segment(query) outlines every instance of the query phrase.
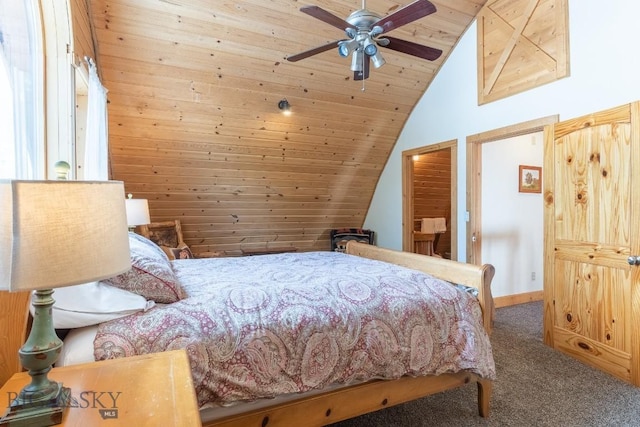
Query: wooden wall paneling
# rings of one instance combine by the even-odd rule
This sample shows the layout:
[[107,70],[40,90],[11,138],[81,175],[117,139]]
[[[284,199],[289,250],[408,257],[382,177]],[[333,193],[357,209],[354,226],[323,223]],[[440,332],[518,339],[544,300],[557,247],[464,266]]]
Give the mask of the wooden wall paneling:
[[87,0],[71,0],[70,3],[72,23],[73,39],[74,44],[73,51],[75,56],[74,61],[77,65],[85,56],[96,58],[94,47],[93,38]]
[[[444,55],[434,63],[391,51],[383,52],[388,64],[373,71],[365,84],[354,82],[349,62],[332,51],[292,64],[285,57],[344,36],[342,32],[299,11],[300,4],[283,0],[233,2],[132,0],[89,0],[102,80],[108,90],[110,155],[113,178],[125,181],[126,191],[149,200],[152,221],[180,219],[187,244],[203,251],[228,250],[283,245],[305,250],[329,248],[329,229],[343,227],[361,227],[381,172],[409,114],[450,51],[486,0],[436,1],[439,12],[394,31],[394,36],[443,49]],[[362,5],[360,0],[320,0],[318,5],[344,18]],[[402,6],[392,0],[369,0],[368,8],[384,15]],[[293,114],[285,118],[276,105],[285,97],[291,103]]]
[[[174,158],[163,159],[162,164],[166,166],[174,166],[178,168],[201,168],[205,174],[209,168],[216,168],[222,171],[226,169],[237,170],[257,170],[267,172],[289,171],[294,176],[302,173],[301,179],[308,173],[320,174],[324,172],[326,179],[333,182],[332,175],[340,175],[344,185],[349,184],[349,177],[355,174],[371,177],[374,182],[379,173],[379,168],[372,164],[368,169],[365,165],[358,165],[357,172],[354,167],[346,167],[337,162],[305,162],[303,158],[296,161],[283,162],[276,159],[270,160],[256,157],[237,163],[223,159],[197,160]],[[124,164],[135,161],[139,164],[146,164],[151,167],[156,162],[130,156],[113,155],[112,160]],[[368,184],[375,186],[375,182]]]
[[137,156],[162,158],[164,157],[181,156],[185,158],[211,158],[217,156],[231,155],[235,156],[248,155],[266,155],[278,157],[288,156],[310,158],[330,158],[341,161],[371,163],[377,165],[388,157],[388,149],[372,147],[366,152],[358,152],[342,148],[340,144],[349,144],[347,140],[323,144],[323,138],[313,137],[296,136],[295,141],[289,139],[279,142],[278,147],[272,146],[265,148],[263,140],[257,138],[244,140],[242,145],[233,143],[231,139],[224,141],[225,138],[215,138],[219,141],[215,145],[204,142],[195,142],[184,140],[179,141],[148,138],[137,138],[133,141],[129,138],[114,135],[110,140],[114,151],[125,151]]
[[[212,123],[198,123],[187,120],[158,120],[125,116],[114,114],[110,121],[118,127],[113,131],[114,135],[131,136],[150,139],[156,138],[160,140],[193,140],[205,142],[215,138],[216,142],[226,143],[235,142],[235,145],[254,144],[258,141],[263,141],[273,146],[277,146],[288,141],[323,145],[327,148],[333,146],[337,149],[343,148],[349,152],[360,152],[365,153],[371,150],[375,152],[382,150],[387,153],[393,138],[375,135],[376,125],[371,131],[371,136],[359,135],[355,132],[345,131],[335,131],[335,136],[329,139],[321,134],[324,127],[320,126],[315,128],[307,127],[305,132],[286,126],[290,131],[284,130],[285,126],[277,128],[270,128],[260,121],[233,120],[218,124]],[[360,150],[351,144],[358,137],[362,140],[380,143],[369,147],[365,150]],[[148,125],[148,130],[139,127],[140,124]],[[248,125],[243,127],[244,122]]]
[[[242,111],[233,106],[221,106],[213,103],[203,104],[180,100],[161,102],[142,96],[136,97],[120,94],[111,94],[110,99],[122,101],[122,110],[116,117],[133,120],[137,118],[161,121],[173,121],[192,124],[213,124],[213,134],[220,135],[220,130],[232,127],[247,127],[253,131],[257,130],[279,132],[281,143],[291,141],[293,134],[298,138],[295,143],[302,142],[299,138],[320,137],[329,144],[338,144],[335,139],[352,139],[358,137],[374,138],[378,140],[394,140],[395,136],[386,126],[392,126],[401,116],[390,114],[386,117],[369,116],[366,109],[359,110],[355,108],[352,114],[339,123],[335,124],[334,135],[330,138],[325,134],[329,124],[324,117],[330,113],[332,104],[315,105],[311,108],[307,107],[308,103],[303,100],[301,105],[295,100],[290,100],[297,116],[303,116],[309,124],[304,128],[297,127],[283,116],[270,110],[276,107],[278,99],[271,102],[262,101],[254,106],[254,111],[260,111],[259,115],[246,112],[250,106]],[[357,132],[366,124],[370,126],[369,131],[376,134],[363,135]],[[228,115],[233,115],[233,126],[228,126],[224,121]],[[316,150],[324,147],[313,144]],[[212,128],[203,127],[207,132]],[[371,149],[378,149],[374,145]],[[247,97],[254,95],[249,93]]]
[[[430,216],[429,212],[440,212],[441,206],[445,203],[449,208],[448,218],[457,218],[457,183],[456,179],[457,173],[456,163],[457,155],[457,139],[403,151],[402,156],[402,174],[403,208],[402,213],[403,225],[402,230],[403,250],[413,252],[414,250],[413,232],[416,226],[414,219],[424,216]],[[457,258],[457,222],[450,219],[447,232],[448,236],[448,251],[441,251],[440,242],[437,247],[439,252],[450,252],[452,260]],[[448,192],[434,188],[433,180],[422,180],[427,176],[435,177],[439,183],[443,183],[447,174],[449,175],[448,181],[440,186],[448,188]],[[417,197],[416,192],[427,196],[426,199],[436,199],[447,200],[435,206],[428,200],[421,200]],[[416,165],[433,156],[431,160],[427,160],[428,167]],[[417,213],[415,204],[422,205],[422,209]],[[443,158],[449,158],[449,164],[444,164]],[[419,160],[413,161],[415,155],[419,155]],[[421,190],[417,187],[427,187],[429,190]]]
[[[249,57],[251,61],[262,62],[266,73],[271,71],[267,68],[275,66],[291,70],[299,66],[305,67],[306,61],[294,64],[284,61],[286,55],[297,52],[289,50],[282,50],[287,40],[274,38],[271,32],[264,35],[256,32],[260,28],[248,27],[239,32],[230,34],[226,22],[206,22],[199,20],[190,20],[182,15],[154,14],[147,11],[143,14],[133,13],[139,6],[109,12],[108,23],[103,24],[109,29],[99,29],[98,34],[101,40],[101,54],[133,57],[153,54],[147,61],[152,62],[161,61],[165,65],[179,66],[185,63],[180,59],[188,54],[190,60],[188,68],[199,66],[225,76],[233,74],[234,61],[225,58]],[[411,79],[394,80],[394,85],[408,84],[415,89],[417,84],[411,80],[423,80],[418,76],[425,71],[434,73],[439,62],[421,61],[391,72],[400,72],[415,76]],[[322,63],[309,69],[314,75],[322,72],[349,76],[348,61],[336,55],[328,55],[329,64]],[[309,32],[296,33],[296,28],[305,28],[307,23],[297,27],[293,23],[287,29],[288,36],[295,35],[294,41],[299,39]],[[144,43],[147,47],[146,51],[129,50],[129,46]],[[239,75],[255,76],[247,73],[247,67],[234,67]],[[331,39],[324,39],[320,41],[309,41],[305,46],[325,43]],[[165,29],[161,34],[156,33],[157,22],[161,22]],[[274,62],[274,49],[279,50],[278,57],[280,61]],[[341,38],[342,34],[337,30],[333,38]],[[390,59],[387,64],[392,69],[396,66]],[[247,50],[246,43],[252,43],[252,48]],[[116,54],[117,49],[123,50]]]
[[86,0],[69,0],[72,38],[73,42],[71,47],[72,63],[75,68],[73,77],[75,100],[75,106],[72,116],[74,130],[73,135],[75,139],[73,160],[69,163],[73,166],[72,176],[78,179],[84,179],[84,164],[86,129],[88,101],[88,65],[84,58],[96,59],[93,31],[89,14],[88,4]]
[[[120,146],[114,147],[114,155],[126,151],[135,153],[132,157],[140,156],[141,164],[152,163],[154,159],[163,158],[179,158],[179,161],[201,160],[222,161],[236,161],[250,163],[259,163],[263,164],[277,162],[281,164],[288,162],[302,161],[309,165],[321,164],[342,166],[348,164],[355,166],[371,167],[377,169],[380,163],[380,155],[370,155],[363,153],[316,152],[309,149],[274,148],[266,149],[261,154],[259,146],[260,139],[253,139],[255,145],[246,145],[243,150],[230,150],[226,153],[212,150],[205,153],[194,151],[184,151],[177,149],[164,149],[132,148]],[[169,162],[167,164],[158,166],[172,166]],[[348,144],[349,140],[344,142]]]
[[[331,101],[344,102],[348,100],[355,106],[373,109],[379,108],[385,102],[402,106],[411,105],[411,99],[415,98],[415,92],[422,84],[425,73],[432,73],[436,70],[426,70],[396,69],[395,74],[402,73],[408,80],[394,80],[392,67],[378,69],[380,76],[372,77],[366,81],[364,94],[358,82],[349,82],[350,86],[342,88],[338,85],[327,85],[322,82],[337,80],[350,80],[349,65],[343,62],[332,65],[325,70],[319,67],[309,71],[309,78],[305,79],[294,76],[290,63],[275,62],[271,59],[252,59],[251,67],[255,74],[249,74],[236,55],[219,52],[213,58],[209,52],[202,51],[197,58],[191,55],[187,58],[180,56],[187,49],[183,47],[177,48],[168,42],[169,50],[151,48],[143,52],[127,45],[133,41],[129,37],[116,44],[105,43],[101,44],[101,56],[118,56],[127,68],[141,67],[140,82],[132,81],[135,76],[131,71],[114,70],[118,79],[125,77],[124,73],[132,73],[131,78],[125,79],[128,85],[157,86],[165,90],[170,90],[171,86],[154,83],[168,77],[174,77],[189,90],[185,99],[200,101],[214,99],[233,100],[219,95],[214,91],[218,89],[273,91],[291,90],[291,84],[296,83],[296,97],[305,98],[310,97],[316,101]],[[144,68],[155,67],[158,62],[162,62],[164,73],[144,78]],[[141,44],[155,43],[151,38],[136,40]],[[290,85],[282,85],[282,78],[289,79]],[[195,93],[200,94],[201,98],[194,98]],[[327,98],[316,96],[326,93]],[[408,95],[407,99],[399,95]],[[389,98],[392,93],[397,95]]]
[[[0,384],[4,384],[12,375],[22,370],[17,349],[21,347],[26,341],[28,334],[29,310],[28,308],[31,301],[31,291],[13,292],[4,291],[0,293],[0,303],[4,308],[0,313]],[[22,333],[15,333],[16,329]],[[19,318],[19,322],[15,321]]]
[[[342,166],[346,164],[368,168],[378,169],[380,162],[379,156],[369,156],[365,153],[316,153],[308,150],[280,149],[275,148],[268,150],[263,154],[256,153],[257,150],[250,150],[243,152],[220,153],[212,152],[203,153],[193,152],[183,152],[176,150],[161,151],[159,150],[137,149],[126,157],[141,157],[140,161],[144,163],[153,163],[156,159],[168,160],[164,166],[178,165],[189,162],[193,163],[199,160],[269,164],[276,163],[280,165],[294,165],[300,162],[310,166],[321,165],[330,165]],[[118,152],[126,150],[119,147],[114,147],[114,156],[118,155]]]
[[451,252],[451,226],[452,222],[451,213],[451,149],[443,149],[422,154],[414,164],[414,185],[413,189],[414,211],[414,218],[443,217],[447,219],[447,232],[439,235],[436,252],[442,255]]
[[506,97],[569,76],[568,5],[566,0],[489,0],[479,13],[477,19],[478,91],[478,103],[482,104]]
[[[125,76],[139,82],[123,84],[121,90],[109,95],[113,102],[122,102],[122,109],[136,108],[136,114],[147,112],[158,114],[156,111],[167,113],[175,111],[185,114],[196,114],[207,115],[213,120],[219,120],[230,115],[240,118],[257,120],[261,119],[281,123],[289,123],[275,108],[280,100],[286,96],[292,107],[292,112],[303,116],[314,123],[319,123],[327,127],[327,116],[331,116],[341,104],[349,101],[353,103],[348,115],[336,125],[352,131],[367,123],[379,123],[392,125],[402,119],[408,108],[405,102],[393,103],[389,101],[377,100],[375,95],[362,101],[351,93],[333,93],[326,91],[316,91],[315,96],[321,95],[321,99],[313,100],[312,88],[306,87],[306,94],[273,95],[272,90],[277,93],[283,89],[279,86],[269,87],[268,83],[263,82],[258,90],[231,90],[225,87],[209,87],[206,94],[197,88],[197,84],[190,80],[172,80],[165,78],[146,78],[142,75],[117,72],[114,76]],[[251,104],[239,105],[228,97],[242,95]],[[393,135],[392,129],[380,128],[381,135]],[[387,107],[386,115],[382,116],[376,113],[377,108]],[[106,78],[112,78],[114,75],[107,69]],[[232,80],[235,84],[246,83],[241,80]],[[263,93],[264,98],[259,98],[255,95]],[[179,88],[184,91],[175,90]]]

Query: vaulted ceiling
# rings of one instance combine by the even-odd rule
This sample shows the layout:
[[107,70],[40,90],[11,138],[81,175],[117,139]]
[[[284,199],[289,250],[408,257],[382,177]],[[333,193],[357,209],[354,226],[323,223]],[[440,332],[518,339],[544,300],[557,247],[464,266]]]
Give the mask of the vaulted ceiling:
[[[409,114],[486,0],[432,1],[438,11],[388,33],[392,36],[443,50],[443,55],[433,62],[381,48],[387,64],[371,71],[369,80],[354,81],[349,61],[333,49],[295,63],[285,60],[288,56],[345,37],[343,31],[299,11],[301,7],[312,3],[343,19],[362,6],[361,0],[323,0],[304,2],[285,0],[216,1],[208,0],[90,0],[90,17],[97,60],[104,86],[108,89],[110,158],[113,178],[122,180],[135,198],[149,198],[152,221],[180,218],[187,243],[197,251],[293,246],[301,250],[328,249],[328,231],[333,228],[362,226],[379,176]],[[384,0],[369,0],[366,8],[384,16],[409,3]],[[287,98],[294,114],[285,117],[278,108],[278,101]]]

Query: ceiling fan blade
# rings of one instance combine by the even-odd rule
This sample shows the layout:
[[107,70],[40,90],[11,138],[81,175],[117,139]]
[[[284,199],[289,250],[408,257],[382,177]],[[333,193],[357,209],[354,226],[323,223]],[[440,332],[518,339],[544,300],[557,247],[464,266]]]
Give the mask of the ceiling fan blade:
[[439,58],[442,54],[442,50],[426,46],[400,39],[386,36],[385,38],[389,40],[389,43],[385,46],[386,48],[410,55],[433,61]]
[[339,41],[335,41],[297,54],[289,56],[286,59],[291,62],[295,62],[309,57],[329,50],[333,48],[337,48],[338,44],[341,40]]
[[370,58],[368,55],[364,55],[363,67],[363,71],[354,71],[354,80],[358,81],[361,80],[365,80],[369,77],[370,65]]
[[309,15],[324,22],[337,28],[344,31],[348,28],[353,28],[351,29],[357,30],[357,28],[343,19],[338,17],[327,11],[317,6],[303,6],[300,11]]
[[436,8],[432,3],[427,0],[417,0],[382,18],[372,25],[375,26],[379,26],[383,28],[383,33],[385,33],[414,21],[430,14],[436,12]]

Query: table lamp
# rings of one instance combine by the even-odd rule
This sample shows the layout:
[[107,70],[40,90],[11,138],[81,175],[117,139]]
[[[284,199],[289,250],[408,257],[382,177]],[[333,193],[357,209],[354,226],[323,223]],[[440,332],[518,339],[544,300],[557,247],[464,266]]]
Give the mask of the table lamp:
[[0,421],[0,425],[13,425],[46,426],[60,424],[65,407],[69,405],[70,390],[46,377],[61,352],[62,343],[55,333],[52,320],[53,289],[112,277],[131,268],[125,208],[123,183],[116,181],[34,181],[0,180],[0,283],[0,291],[19,291],[34,290],[32,301],[34,308],[32,328],[27,340],[18,352],[21,365],[30,372],[31,383],[24,387],[11,404],[8,412]]
[[142,225],[150,223],[150,217],[147,199],[133,199],[132,194],[128,194],[128,197],[125,201],[126,207],[126,211],[128,230],[132,232],[137,225]]

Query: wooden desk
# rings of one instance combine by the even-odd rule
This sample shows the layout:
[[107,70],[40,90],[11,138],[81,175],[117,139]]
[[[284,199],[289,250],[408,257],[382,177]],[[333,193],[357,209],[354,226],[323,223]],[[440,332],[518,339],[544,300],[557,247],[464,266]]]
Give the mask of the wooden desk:
[[[51,369],[49,378],[63,383],[65,387],[71,388],[71,395],[77,406],[67,408],[64,413],[61,426],[75,426],[79,427],[100,426],[114,427],[119,426],[182,426],[201,426],[200,418],[187,354],[183,349],[168,352],[116,359]],[[8,408],[10,396],[15,396],[31,379],[25,371],[12,376],[0,390],[3,408]]]

